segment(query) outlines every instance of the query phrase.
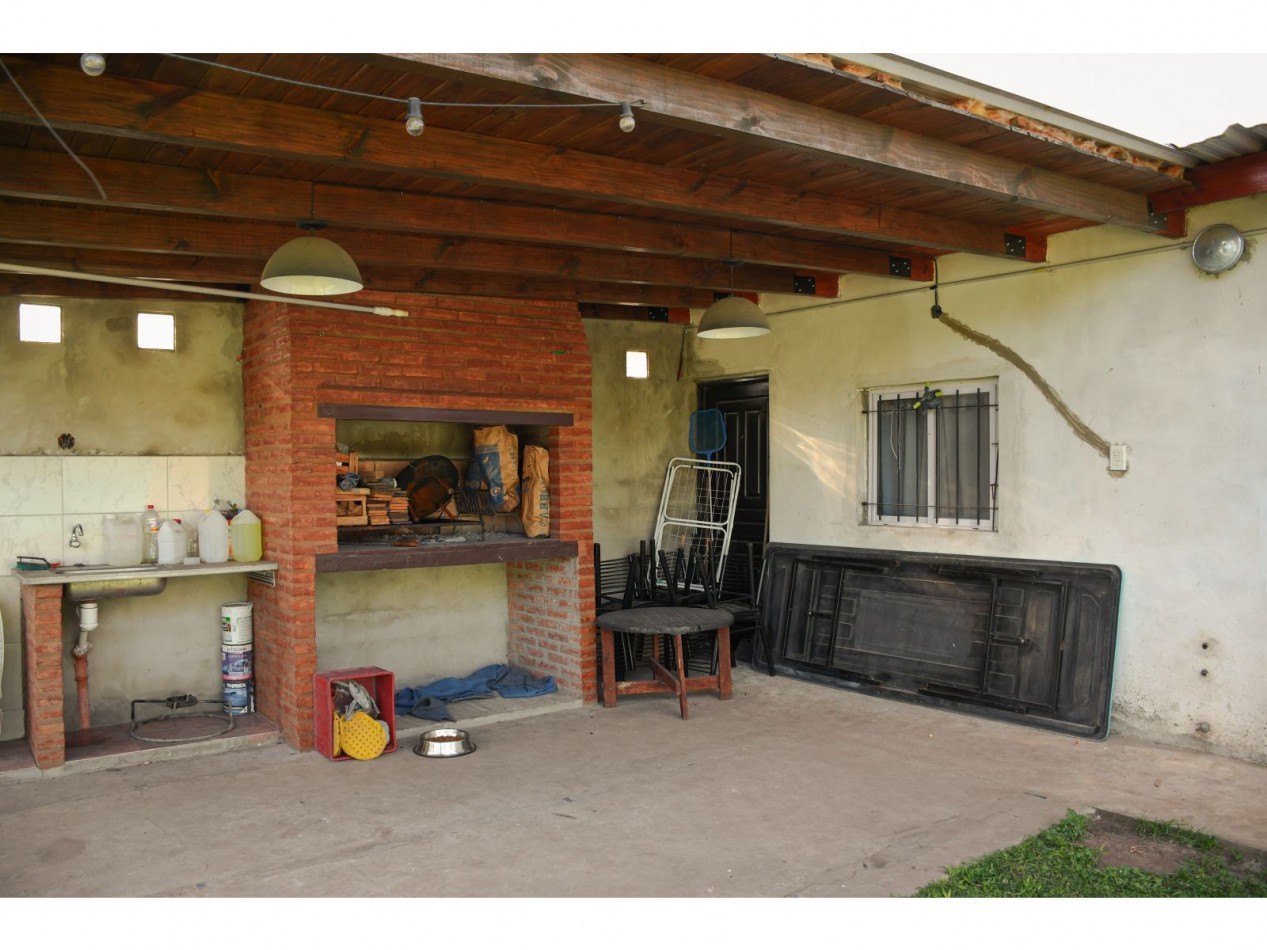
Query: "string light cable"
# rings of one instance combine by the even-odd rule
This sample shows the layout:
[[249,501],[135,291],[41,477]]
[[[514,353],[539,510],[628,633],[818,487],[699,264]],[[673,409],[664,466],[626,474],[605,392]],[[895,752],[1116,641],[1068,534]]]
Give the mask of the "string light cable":
[[647,105],[644,99],[631,99],[618,102],[578,103],[504,103],[458,102],[423,100],[418,97],[400,97],[349,89],[273,75],[250,69],[184,54],[166,53],[166,57],[263,79],[329,93],[347,95],[399,104],[406,107],[406,131],[413,136],[421,135],[425,126],[421,109],[448,108],[520,110],[525,109],[592,109],[609,110],[615,108],[619,111],[618,124],[621,131],[630,132],[635,128],[634,108]]

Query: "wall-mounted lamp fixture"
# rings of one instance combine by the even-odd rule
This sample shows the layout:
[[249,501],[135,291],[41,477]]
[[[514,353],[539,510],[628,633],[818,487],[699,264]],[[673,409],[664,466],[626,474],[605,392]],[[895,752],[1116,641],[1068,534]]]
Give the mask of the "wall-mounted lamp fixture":
[[623,101],[620,105],[620,114],[618,123],[620,130],[627,133],[634,130],[636,122],[632,112],[632,104],[628,101]]
[[105,72],[106,66],[106,59],[104,55],[99,53],[82,53],[80,60],[80,66],[83,72],[88,75],[94,77],[100,76]]
[[[288,241],[275,251],[265,266],[260,283],[268,290],[280,293],[299,295],[326,296],[349,293],[361,290],[364,284],[357,266],[348,253],[332,241],[311,234]],[[324,222],[309,219],[299,222],[299,228],[313,232],[325,228]]]
[[1205,273],[1220,273],[1231,269],[1244,256],[1245,242],[1243,235],[1234,227],[1226,224],[1216,224],[1207,227],[1198,233],[1193,241],[1191,253],[1195,265]]

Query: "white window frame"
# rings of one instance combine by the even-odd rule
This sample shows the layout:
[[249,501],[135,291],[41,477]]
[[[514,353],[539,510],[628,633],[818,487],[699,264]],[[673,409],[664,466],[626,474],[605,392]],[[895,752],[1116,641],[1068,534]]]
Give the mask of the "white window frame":
[[[916,527],[942,527],[975,530],[997,530],[997,506],[999,450],[998,427],[998,379],[962,380],[867,389],[866,394],[868,484],[865,509],[867,525],[896,525]],[[880,477],[879,441],[881,400],[917,398],[927,390],[940,391],[945,395],[966,394],[981,392],[988,394],[989,446],[988,458],[989,514],[986,518],[937,517],[937,428],[935,420],[936,407],[926,410],[930,415],[926,436],[927,475],[926,479],[927,503],[920,514],[880,515],[879,495]]]

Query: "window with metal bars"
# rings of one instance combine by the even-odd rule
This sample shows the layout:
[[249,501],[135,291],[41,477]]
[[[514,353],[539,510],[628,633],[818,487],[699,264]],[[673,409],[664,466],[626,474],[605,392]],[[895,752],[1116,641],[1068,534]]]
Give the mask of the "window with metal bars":
[[930,525],[992,530],[996,528],[996,495],[998,480],[997,379],[872,390],[867,393],[867,409],[870,473],[866,507],[869,523]]

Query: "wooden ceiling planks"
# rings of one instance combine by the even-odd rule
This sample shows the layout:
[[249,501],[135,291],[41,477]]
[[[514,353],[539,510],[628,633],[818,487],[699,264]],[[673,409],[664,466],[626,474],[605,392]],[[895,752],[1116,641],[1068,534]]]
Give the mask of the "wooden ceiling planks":
[[[1140,227],[1145,197],[1174,188],[1173,177],[911,96],[898,89],[773,55],[695,53],[541,57],[547,65],[592,67],[592,86],[544,88],[503,76],[437,66],[443,56],[409,64],[379,54],[197,54],[292,80],[392,97],[392,101],[305,87],[154,54],[108,54],[107,75],[93,80],[78,71],[78,54],[4,54],[109,191],[104,207],[88,179],[0,82],[0,194],[0,238],[6,250],[65,262],[126,268],[147,262],[173,279],[254,282],[263,255],[311,211],[329,218],[333,235],[363,258],[376,287],[447,287],[449,293],[539,293],[612,306],[679,306],[706,298],[718,282],[734,231],[736,255],[755,262],[745,280],[760,292],[777,292],[784,278],[772,268],[827,263],[820,273],[880,273],[891,253],[911,257],[919,274],[930,271],[932,256],[954,250],[1003,256],[1003,233],[1029,233],[1037,250],[1044,236],[1096,221],[1101,196]],[[679,94],[666,107],[635,108],[636,131],[618,132],[614,100],[651,97],[661,87],[620,85],[620,76],[662,75],[670,88],[703,90],[716,102],[766,103],[767,135],[747,135],[720,106],[706,122],[697,121],[698,101]],[[823,130],[862,129],[854,120],[866,118],[902,149],[859,167],[856,142],[824,146]],[[423,106],[427,129],[420,138],[404,135],[404,97],[435,101],[504,104],[497,109]],[[73,214],[98,223],[115,248],[77,248]],[[523,109],[516,106],[598,100],[614,104],[604,109]],[[25,228],[22,215],[43,216],[50,232],[40,242]],[[1026,191],[1015,192],[1007,174],[1025,178]],[[454,251],[443,252],[445,234],[459,235]],[[49,168],[40,176],[23,155]],[[42,197],[61,203],[42,213]],[[172,247],[183,228],[188,244]]]

